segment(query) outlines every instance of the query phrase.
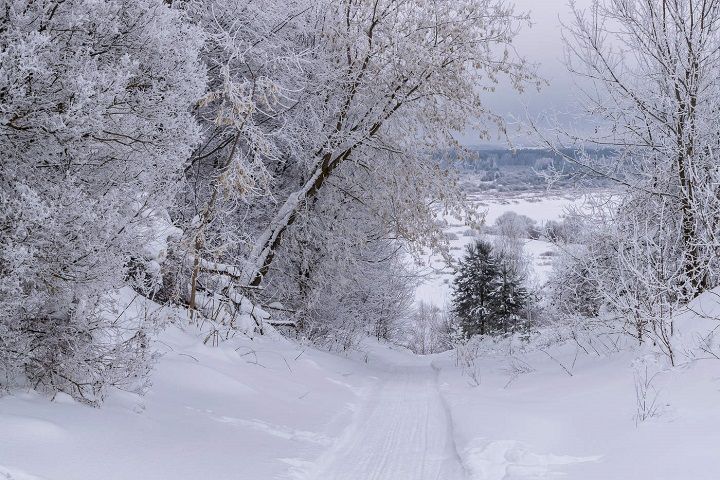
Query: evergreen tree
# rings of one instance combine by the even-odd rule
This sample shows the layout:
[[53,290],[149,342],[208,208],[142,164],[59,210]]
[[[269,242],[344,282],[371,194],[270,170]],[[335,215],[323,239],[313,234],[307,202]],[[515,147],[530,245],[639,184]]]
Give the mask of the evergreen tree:
[[460,263],[453,287],[453,308],[460,321],[464,333],[469,336],[511,331],[519,323],[523,311],[528,304],[529,294],[523,284],[522,274],[514,266],[513,259],[493,252],[492,245],[485,241],[479,241],[468,246],[466,255]]
[[492,293],[491,303],[493,312],[493,327],[506,333],[517,325],[521,319],[521,314],[528,302],[529,294],[523,284],[522,278],[517,269],[513,268],[511,262],[506,261],[502,256],[498,256],[496,260],[498,267],[498,274],[495,283],[495,289]]
[[495,309],[494,298],[497,290],[498,268],[496,264],[496,259],[492,254],[492,246],[487,241],[478,241],[467,247],[466,255],[460,263],[458,271],[453,284],[453,310],[459,318],[464,332],[469,336],[488,333]]

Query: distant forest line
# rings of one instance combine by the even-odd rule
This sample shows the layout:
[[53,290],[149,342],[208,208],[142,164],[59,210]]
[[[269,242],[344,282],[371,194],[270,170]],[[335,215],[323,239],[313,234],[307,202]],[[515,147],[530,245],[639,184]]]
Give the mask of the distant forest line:
[[443,163],[450,164],[463,174],[463,186],[466,191],[496,191],[503,192],[535,190],[552,186],[558,188],[572,188],[576,187],[597,188],[611,185],[611,181],[606,178],[598,176],[574,160],[591,159],[593,163],[613,161],[616,153],[611,149],[590,149],[580,152],[570,149],[558,150],[527,148],[520,149],[498,148],[487,149],[483,148],[470,148],[471,154],[461,158],[457,152],[452,152],[444,158]]

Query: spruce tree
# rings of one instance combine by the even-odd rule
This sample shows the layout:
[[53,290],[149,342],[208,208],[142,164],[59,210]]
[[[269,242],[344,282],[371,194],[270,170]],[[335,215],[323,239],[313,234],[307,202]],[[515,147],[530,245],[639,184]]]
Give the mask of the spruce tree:
[[496,259],[492,254],[492,244],[479,240],[467,247],[466,255],[460,263],[458,271],[453,284],[453,296],[452,301],[454,311],[460,320],[464,333],[469,336],[488,333],[494,312],[494,297],[497,290],[498,268],[496,264]]
[[494,284],[495,288],[491,297],[491,302],[493,313],[493,318],[492,327],[497,330],[501,330],[506,333],[516,327],[521,318],[521,313],[527,304],[529,296],[527,289],[523,286],[523,282],[520,274],[512,266],[511,262],[506,261],[502,256],[497,256],[496,261],[498,274]]

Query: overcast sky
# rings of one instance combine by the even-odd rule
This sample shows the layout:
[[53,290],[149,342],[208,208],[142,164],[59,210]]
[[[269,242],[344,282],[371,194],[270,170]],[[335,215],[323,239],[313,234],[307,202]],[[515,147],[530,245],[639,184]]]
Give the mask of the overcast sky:
[[[558,113],[561,121],[569,122],[569,113],[578,111],[573,78],[568,72],[563,62],[564,53],[560,22],[571,20],[571,13],[567,0],[515,0],[518,12],[529,12],[533,23],[532,27],[524,27],[514,44],[520,54],[531,62],[539,64],[538,73],[551,84],[538,92],[534,88],[521,95],[509,88],[499,87],[497,91],[487,97],[486,103],[495,112],[508,118],[526,119],[526,113],[533,117]],[[476,135],[469,132],[462,136],[462,142],[471,145],[489,143],[479,141]],[[534,143],[525,135],[517,132],[512,134],[513,141],[521,145]],[[577,0],[577,5],[588,6],[591,0]],[[501,140],[492,140],[491,144],[502,144]],[[577,126],[577,118],[572,121]]]

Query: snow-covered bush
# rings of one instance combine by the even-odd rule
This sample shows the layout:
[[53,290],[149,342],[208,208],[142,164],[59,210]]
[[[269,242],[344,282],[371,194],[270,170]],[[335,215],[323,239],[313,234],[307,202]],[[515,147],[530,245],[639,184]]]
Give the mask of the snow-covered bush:
[[553,268],[544,290],[548,313],[558,316],[581,316],[590,318],[599,316],[602,301],[602,295],[599,290],[599,286],[591,271],[595,259],[591,258],[588,248],[580,245],[568,245],[560,248],[552,263]]
[[402,327],[412,307],[417,279],[413,271],[403,244],[383,233],[385,226],[366,206],[353,201],[341,191],[333,189],[322,194],[313,210],[304,212],[289,231],[275,268],[268,277],[266,288],[256,295],[265,302],[279,299],[289,312],[275,311],[276,317],[289,319],[296,325],[295,334],[330,348],[343,350],[353,347],[367,334],[381,340],[399,340]]
[[509,238],[518,239],[528,238],[537,234],[537,222],[525,215],[518,214],[512,211],[507,211],[498,217],[495,221],[495,233]]
[[560,244],[572,244],[577,243],[578,237],[584,233],[585,228],[585,216],[577,212],[567,213],[560,221],[549,220],[545,223],[542,234],[552,242]]
[[457,321],[448,306],[442,308],[432,304],[420,302],[411,313],[404,329],[403,342],[414,354],[424,355],[446,351],[453,348],[453,335],[457,327]]
[[667,200],[633,195],[610,200],[601,198],[591,213],[585,215],[583,230],[574,237],[576,244],[560,244],[548,285],[548,313],[559,318],[585,317],[606,323],[634,338],[641,344],[649,341],[656,345],[674,362],[675,351],[672,343],[674,314],[691,298],[686,293],[689,286],[681,264],[683,260],[677,248],[680,244],[681,230],[672,217],[657,217],[651,212],[657,208],[656,201],[663,203]]
[[90,402],[100,399],[105,386],[131,380],[143,374],[148,356],[145,321],[123,322],[112,309],[109,294],[135,277],[143,282],[157,270],[156,242],[172,233],[156,231],[157,213],[169,205],[199,131],[189,111],[206,84],[204,70],[198,60],[201,33],[186,23],[181,13],[156,0],[64,1],[9,0],[0,10],[0,147],[3,156],[0,169],[0,381],[5,387],[25,382],[34,387],[65,392]]
[[455,353],[456,365],[461,368],[462,373],[468,376],[471,385],[476,387],[480,385],[482,377],[482,372],[479,365],[481,358],[485,356],[479,348],[481,345],[479,340],[484,336],[481,335],[469,338],[464,338],[455,344]]

